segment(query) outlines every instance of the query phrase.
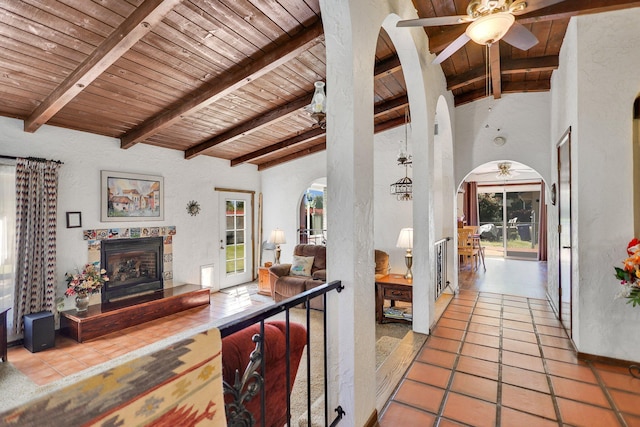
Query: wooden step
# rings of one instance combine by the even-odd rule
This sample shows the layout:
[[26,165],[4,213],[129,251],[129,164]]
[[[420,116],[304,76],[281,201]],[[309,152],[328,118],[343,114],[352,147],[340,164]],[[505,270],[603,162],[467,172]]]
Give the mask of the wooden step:
[[186,284],[151,293],[104,304],[97,304],[89,306],[87,311],[79,313],[75,309],[62,312],[60,320],[60,333],[81,342],[95,338],[136,325],[210,303],[210,289],[196,285]]

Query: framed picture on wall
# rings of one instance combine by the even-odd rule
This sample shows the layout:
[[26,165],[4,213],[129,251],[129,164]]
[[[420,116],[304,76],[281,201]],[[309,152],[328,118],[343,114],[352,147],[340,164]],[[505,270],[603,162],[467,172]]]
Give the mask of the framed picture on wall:
[[101,171],[101,221],[105,222],[124,221],[137,221],[164,220],[164,204],[163,200],[164,194],[163,177],[158,176],[110,171]]
[[66,218],[67,228],[78,228],[82,227],[81,212],[66,212]]

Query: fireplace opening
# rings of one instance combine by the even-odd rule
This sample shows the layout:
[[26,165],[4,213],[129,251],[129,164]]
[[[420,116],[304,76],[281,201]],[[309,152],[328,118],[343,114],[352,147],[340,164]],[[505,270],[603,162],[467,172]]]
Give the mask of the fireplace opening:
[[152,238],[104,240],[101,245],[101,266],[106,270],[109,281],[105,282],[102,291],[102,303],[106,303],[143,294],[154,292],[163,289],[163,237],[154,237]]

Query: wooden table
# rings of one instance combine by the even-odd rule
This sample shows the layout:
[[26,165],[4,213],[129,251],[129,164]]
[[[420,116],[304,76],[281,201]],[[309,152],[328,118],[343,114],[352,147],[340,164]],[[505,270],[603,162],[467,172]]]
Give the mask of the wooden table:
[[258,267],[258,294],[270,296],[272,295],[269,273],[269,267]]
[[7,335],[8,337],[6,321],[7,313],[10,309],[9,307],[0,313],[0,357],[4,363],[7,361]]
[[412,319],[405,319],[386,317],[383,312],[385,300],[390,300],[392,308],[397,300],[399,301],[412,303],[412,281],[405,279],[403,275],[397,274],[389,274],[376,280],[376,318],[378,323],[395,322],[406,322],[411,323]]

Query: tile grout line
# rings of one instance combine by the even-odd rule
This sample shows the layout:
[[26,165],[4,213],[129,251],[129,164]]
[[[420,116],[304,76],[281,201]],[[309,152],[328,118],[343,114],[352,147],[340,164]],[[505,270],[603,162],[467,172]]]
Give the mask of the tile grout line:
[[591,361],[586,361],[587,364],[596,378],[598,385],[603,392],[605,396],[621,426],[627,427],[628,426],[626,422],[614,400],[610,393],[608,388],[604,382],[597,369],[593,365]]
[[530,300],[531,299],[527,298],[527,304],[533,327],[538,349],[545,373],[547,384],[549,388],[550,394],[556,415],[556,420],[559,426],[563,426],[562,416],[557,399],[551,378],[551,374],[547,365],[547,360],[544,354],[542,344],[538,330],[536,320],[533,314],[533,310],[531,306]]
[[497,390],[496,403],[496,420],[495,425],[498,427],[502,424],[501,420],[502,410],[502,387],[503,383],[502,379],[503,363],[503,342],[504,338],[503,334],[504,318],[503,319],[504,311],[504,294],[502,294],[500,302],[500,315],[499,338],[498,366]]
[[[465,342],[472,316],[478,301],[479,293],[476,294],[473,307],[468,316],[463,334],[460,341],[460,344],[456,353],[454,362],[451,368],[451,374],[447,383],[438,411],[435,425],[439,426],[443,418],[443,414],[451,389],[459,360],[461,356],[461,352]],[[449,305],[445,311],[445,312],[449,309]]]

